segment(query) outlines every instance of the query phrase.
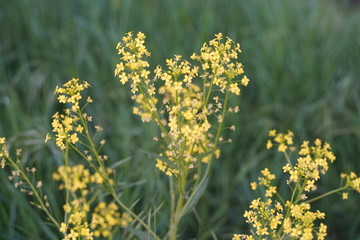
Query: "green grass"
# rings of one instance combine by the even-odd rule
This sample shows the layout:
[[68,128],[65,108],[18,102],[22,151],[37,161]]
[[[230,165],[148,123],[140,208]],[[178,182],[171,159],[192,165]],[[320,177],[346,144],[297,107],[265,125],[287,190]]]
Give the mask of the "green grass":
[[[103,1],[76,1],[20,0],[0,2],[0,136],[8,137],[13,148],[20,147],[24,148],[24,159],[38,168],[37,178],[47,180],[44,189],[48,194],[56,215],[60,220],[62,193],[58,191],[49,174],[61,163],[62,153],[52,144],[44,144],[45,133],[51,131],[50,117],[58,108],[53,93],[55,86],[63,83],[73,77],[78,77],[89,82],[93,86],[88,92],[94,99],[94,104],[88,108],[96,122],[105,128],[104,136],[107,140],[105,150],[113,163],[130,156],[130,161],[122,165],[121,173],[124,184],[140,181],[137,185],[123,189],[123,199],[129,206],[135,199],[141,199],[135,207],[138,212],[149,207],[154,208],[164,202],[161,211],[167,211],[166,204],[167,199],[165,177],[154,168],[154,162],[138,150],[157,151],[157,145],[150,140],[157,133],[150,124],[142,124],[138,117],[131,115],[132,104],[128,88],[121,85],[115,78],[113,73],[117,59],[115,45],[126,31],[142,31],[148,36],[147,43],[152,54],[151,65],[163,64],[165,60],[175,54],[187,56],[199,49],[204,41],[211,39],[215,33],[222,32],[241,44],[243,52],[241,58],[248,76],[252,81],[239,98],[231,99],[242,108],[240,114],[232,119],[230,124],[236,124],[238,129],[235,133],[230,133],[234,143],[224,146],[222,158],[215,162],[208,188],[196,208],[198,219],[192,214],[184,219],[181,239],[212,239],[212,233],[219,239],[230,239],[233,233],[246,232],[247,227],[242,216],[251,200],[256,196],[249,188],[248,183],[256,178],[260,170],[267,165],[275,169],[283,159],[265,150],[266,135],[270,128],[293,129],[299,141],[319,137],[331,143],[337,156],[335,166],[321,182],[325,187],[338,187],[337,178],[341,171],[356,170],[359,174],[360,134],[360,24],[360,9],[354,9],[329,1],[287,1],[283,0],[265,1],[214,0],[192,1],[143,0]],[[7,172],[0,171],[0,239],[58,239],[57,230],[45,223],[41,212],[27,205],[29,199],[15,190],[7,180]],[[360,197],[354,194],[350,200],[342,201],[339,196],[333,196],[317,205],[319,209],[327,213],[326,223],[329,227],[330,239],[356,239],[360,234],[360,209],[356,205]],[[160,232],[167,224],[166,218],[160,213],[156,220]]]

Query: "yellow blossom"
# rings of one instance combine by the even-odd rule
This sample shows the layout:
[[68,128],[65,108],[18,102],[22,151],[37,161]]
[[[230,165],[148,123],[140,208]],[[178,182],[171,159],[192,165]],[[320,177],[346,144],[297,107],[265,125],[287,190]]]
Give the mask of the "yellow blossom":
[[348,194],[349,193],[346,192],[342,193],[342,199],[346,200],[347,198],[348,200]]
[[256,189],[258,185],[262,185],[266,188],[266,192],[265,196],[268,197],[272,197],[277,191],[277,190],[276,186],[272,186],[271,183],[271,181],[275,179],[275,175],[270,172],[268,168],[265,168],[265,169],[261,171],[261,173],[263,176],[258,178],[258,183],[254,182],[250,183],[252,190],[256,190]]
[[290,146],[293,144],[293,138],[294,134],[289,130],[288,131],[286,134],[282,133],[276,133],[278,132],[274,129],[272,130],[270,130],[268,136],[273,138],[274,143],[270,140],[268,140],[267,145],[267,149],[270,149],[273,145],[274,144],[278,145],[278,151],[281,152],[285,152],[288,148]]
[[244,76],[241,81],[241,83],[243,86],[247,86],[249,82],[249,79],[245,76]]
[[69,240],[80,239],[78,238],[89,240],[93,240],[93,235],[94,235],[91,231],[88,223],[86,220],[86,213],[81,211],[80,212],[76,212],[70,215],[67,226],[65,223],[61,223],[60,231],[64,233],[66,233],[66,236],[62,239],[65,240]]
[[112,203],[107,204],[104,202],[100,202],[95,208],[93,213],[92,215],[93,221],[94,223],[92,227],[94,228],[94,236],[99,237],[103,236],[104,237],[109,237],[112,231],[116,226],[120,224],[123,227],[127,226],[128,222],[130,222],[133,220],[129,218],[128,219],[126,213],[126,224],[123,223],[124,219],[123,217],[122,219],[120,212],[118,212],[118,207],[115,203],[111,202]]
[[356,191],[360,193],[360,179],[355,172],[350,172],[350,174],[346,174],[342,173],[341,176],[341,178],[346,178],[346,185],[347,187]]
[[[58,101],[61,103],[67,103],[71,106],[65,110],[64,114],[56,113],[52,116],[53,120],[52,123],[53,131],[55,134],[56,139],[56,143],[63,151],[66,147],[66,143],[75,144],[79,141],[77,133],[82,133],[83,128],[78,122],[80,119],[79,115],[80,108],[79,101],[82,99],[81,92],[85,89],[90,87],[90,84],[85,81],[84,80],[81,84],[78,79],[73,78],[64,84],[62,88],[56,86],[55,94],[58,94]],[[48,133],[46,136],[45,142],[52,138]],[[92,101],[89,97],[88,102]]]
[[[216,34],[214,39],[203,45],[199,54],[192,54],[191,59],[198,61],[198,66],[192,64],[180,55],[176,55],[172,58],[166,60],[165,68],[158,66],[153,72],[155,77],[150,77],[149,64],[147,60],[150,54],[145,45],[145,36],[142,32],[135,34],[130,32],[125,35],[117,46],[120,62],[116,65],[115,74],[122,84],[129,83],[133,97],[137,105],[133,109],[133,113],[140,116],[143,122],[155,122],[161,129],[161,135],[166,145],[161,159],[156,159],[156,167],[168,175],[176,175],[183,172],[179,168],[195,169],[195,163],[208,163],[212,158],[220,156],[220,150],[217,146],[221,139],[220,130],[223,123],[226,110],[224,97],[219,97],[219,93],[225,92],[240,95],[240,87],[247,85],[249,81],[247,77],[238,77],[244,72],[242,64],[237,61],[238,55],[241,51],[240,46],[229,38],[224,39],[223,34]],[[214,114],[217,118],[219,123],[213,124],[209,123]],[[238,106],[233,112],[239,112]]]

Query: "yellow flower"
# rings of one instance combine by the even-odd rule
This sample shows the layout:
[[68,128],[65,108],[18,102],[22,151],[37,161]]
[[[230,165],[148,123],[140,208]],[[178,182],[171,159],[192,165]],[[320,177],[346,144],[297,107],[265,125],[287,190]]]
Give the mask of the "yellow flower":
[[[87,88],[91,85],[84,80],[81,84],[78,79],[73,78],[64,84],[62,88],[56,86],[55,94],[59,94],[58,99],[59,103],[67,103],[71,106],[65,110],[64,114],[56,113],[52,116],[53,120],[52,123],[53,131],[55,134],[56,143],[63,151],[66,147],[66,143],[76,144],[79,140],[77,133],[82,133],[83,129],[81,125],[77,123],[80,119],[79,116],[80,112],[80,107],[79,102],[82,97],[80,92]],[[46,136],[45,143],[52,138],[48,133]],[[88,102],[92,102],[91,98],[88,98]],[[90,121],[89,118],[86,118],[87,121]]]
[[331,152],[331,148],[328,143],[324,143],[319,139],[314,141],[314,146],[310,146],[308,141],[303,142],[299,151],[299,155],[302,156],[298,158],[296,164],[291,171],[288,165],[284,170],[290,173],[290,180],[297,181],[297,179],[305,179],[305,186],[304,191],[310,191],[316,189],[315,182],[319,180],[321,174],[325,174],[329,166],[329,162],[332,163],[335,159],[335,155]]
[[347,192],[343,192],[342,195],[342,199],[344,199],[344,200],[348,199],[348,193]]
[[[244,215],[247,218],[247,222],[252,224],[252,225],[256,231],[256,235],[260,237],[262,236],[266,238],[272,236],[276,233],[278,227],[281,226],[283,217],[283,208],[279,202],[275,202],[275,207],[273,204],[272,200],[268,199],[265,203],[260,198],[253,200],[250,206],[250,208],[254,210],[246,211]],[[243,238],[246,239],[254,239],[252,238]],[[236,236],[239,237],[241,236]]]
[[271,183],[271,181],[275,179],[275,175],[270,172],[268,168],[266,168],[260,172],[264,176],[258,178],[258,183],[254,182],[250,183],[252,190],[256,190],[256,189],[258,185],[262,185],[265,186],[266,190],[266,192],[265,196],[270,197],[272,197],[275,192],[276,194],[277,190],[276,186],[272,186]]
[[[284,233],[291,237],[295,238],[304,239],[314,239],[314,234],[316,231],[314,224],[315,219],[323,219],[325,216],[325,214],[320,212],[321,211],[313,212],[309,211],[311,206],[307,203],[295,204],[291,204],[288,202],[286,206],[290,208],[290,216],[284,219],[283,225],[284,229]],[[326,226],[320,222],[320,230],[318,233],[318,237],[323,238],[326,234]]]
[[[277,133],[276,129],[272,129],[274,130],[270,130],[268,136],[273,138],[274,143],[277,145],[278,145],[278,151],[281,152],[286,152],[286,151],[290,145],[291,146],[293,143],[293,138],[294,134],[289,130],[288,131],[286,134],[282,133]],[[267,149],[269,149],[273,146],[273,142],[270,140],[268,140],[267,145]],[[292,149],[291,147],[290,149]]]
[[276,135],[276,129],[272,129],[274,130],[270,130],[268,136],[271,137],[275,137]]
[[247,86],[249,82],[249,80],[246,75],[242,78],[241,83],[243,86]]
[[[9,156],[8,150],[6,148],[6,138],[2,137],[0,139],[0,157],[6,156],[5,157]],[[3,169],[5,166],[5,159],[3,158],[1,162],[1,165]]]
[[115,227],[119,225],[123,227],[126,227],[132,220],[132,219],[127,213],[123,213],[122,216],[118,211],[118,207],[115,203],[111,202],[112,203],[106,204],[105,202],[101,202],[95,207],[93,215],[92,216],[94,224],[93,225],[94,230],[94,234],[97,238],[102,236],[106,238],[110,236],[111,232]]
[[61,223],[60,230],[60,232],[65,233],[67,230],[67,225],[65,223]]
[[258,185],[256,182],[251,182],[250,185],[252,190],[256,190]]
[[318,234],[317,238],[318,236],[318,240],[324,240],[327,234],[327,226],[322,223],[320,223],[320,225]]
[[[91,231],[88,223],[86,220],[86,213],[81,211],[80,212],[76,212],[70,215],[68,222],[68,227],[65,223],[61,223],[60,231],[68,234],[62,239],[65,240],[72,240],[80,238],[83,239],[89,240],[93,240],[93,235],[94,235]],[[69,234],[66,232],[70,230]]]
[[349,188],[354,190],[360,193],[360,177],[358,177],[356,173],[352,172],[349,173],[351,174],[346,174],[342,173],[341,176],[341,178],[346,178],[346,186],[350,187]]
[[268,149],[272,148],[273,145],[271,141],[272,140],[268,140],[266,146],[267,150]]
[[5,168],[6,164],[6,162],[5,158],[2,158],[1,161],[0,166],[1,164],[1,168]]

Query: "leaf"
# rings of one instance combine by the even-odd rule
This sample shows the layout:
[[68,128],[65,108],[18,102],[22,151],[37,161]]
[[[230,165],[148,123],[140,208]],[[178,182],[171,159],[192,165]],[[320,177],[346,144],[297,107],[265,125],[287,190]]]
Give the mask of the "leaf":
[[202,195],[206,188],[208,183],[208,178],[206,174],[204,177],[191,195],[188,200],[184,206],[182,210],[181,216],[185,215],[188,212],[196,205],[199,199]]
[[131,161],[131,157],[127,157],[123,159],[116,162],[109,167],[112,169],[113,169],[117,168],[121,165],[129,161],[130,159]]
[[146,183],[148,181],[144,180],[139,180],[141,181],[126,183],[128,182],[120,182],[117,186],[117,188],[122,189],[124,189],[136,186],[142,185]]
[[150,234],[143,231],[138,230],[133,228],[124,228],[127,230],[132,233],[138,237],[138,239],[145,240],[154,240],[154,239]]

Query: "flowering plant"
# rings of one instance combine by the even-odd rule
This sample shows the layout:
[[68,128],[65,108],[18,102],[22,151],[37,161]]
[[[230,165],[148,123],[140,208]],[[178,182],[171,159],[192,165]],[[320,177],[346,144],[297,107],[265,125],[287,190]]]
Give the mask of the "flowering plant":
[[[151,222],[145,223],[142,213],[138,214],[122,201],[119,191],[118,163],[111,166],[107,165],[108,156],[102,153],[102,148],[106,141],[100,138],[102,127],[94,125],[92,116],[86,112],[86,107],[94,101],[89,97],[83,99],[83,91],[91,86],[88,82],[74,78],[55,90],[58,102],[64,105],[63,111],[56,112],[52,117],[52,134],[46,134],[45,141],[54,139],[56,144],[64,153],[63,162],[52,175],[54,181],[59,182],[59,190],[64,192],[63,218],[59,220],[54,216],[47,196],[42,189],[43,182],[36,177],[36,167],[29,168],[21,160],[21,150],[17,149],[15,155],[11,152],[5,138],[0,137],[0,166],[11,168],[9,179],[17,189],[30,195],[32,204],[44,211],[48,221],[57,228],[65,240],[95,239],[102,238],[112,239],[120,235],[124,238],[175,239],[179,238],[179,227],[184,216],[193,210],[207,185],[212,162],[221,156],[221,144],[231,142],[231,139],[224,139],[222,135],[224,129],[236,130],[236,126],[227,126],[225,120],[229,114],[239,112],[239,106],[230,106],[230,98],[240,95],[242,88],[248,86],[249,80],[244,74],[243,66],[238,60],[238,56],[241,52],[239,44],[219,33],[211,40],[203,45],[198,54],[193,54],[188,61],[178,54],[166,61],[166,67],[157,66],[151,72],[147,58],[151,55],[145,45],[145,35],[140,32],[136,34],[129,32],[122,39],[117,48],[120,58],[115,70],[115,74],[122,84],[129,83],[134,102],[133,113],[139,116],[143,122],[154,122],[158,127],[159,133],[153,140],[159,142],[159,153],[148,153],[154,160],[155,167],[161,172],[168,176],[169,188],[169,224],[166,234],[160,238]],[[312,144],[308,141],[304,141],[297,152],[297,159],[292,157],[296,150],[293,141],[294,134],[290,131],[283,134],[271,129],[267,145],[268,149],[275,147],[284,154],[286,162],[282,169],[287,176],[285,183],[290,189],[290,195],[280,193],[276,175],[267,168],[261,171],[261,175],[256,182],[251,183],[252,190],[263,189],[264,197],[253,200],[248,211],[243,215],[252,226],[251,235],[235,234],[233,240],[248,239],[325,239],[327,226],[316,222],[325,218],[325,212],[311,210],[311,203],[334,193],[342,193],[342,199],[348,198],[348,190],[354,190],[360,193],[360,178],[353,172],[341,175],[341,184],[339,188],[314,196],[321,175],[325,174],[335,157],[329,144],[318,139]],[[138,228],[143,228],[147,232],[141,232]]]
[[[190,58],[198,63],[194,65],[177,54],[171,59],[167,59],[165,69],[159,66],[154,69],[154,78],[150,78],[149,64],[146,59],[150,54],[145,45],[145,35],[140,32],[135,35],[130,32],[125,35],[117,47],[120,58],[120,62],[116,65],[115,75],[119,77],[121,84],[130,83],[132,98],[137,104],[133,109],[134,114],[139,115],[143,122],[154,121],[158,126],[161,133],[153,139],[163,143],[163,152],[155,156],[157,168],[169,176],[171,205],[170,228],[167,236],[171,239],[176,239],[178,225],[181,219],[196,203],[206,186],[209,169],[213,158],[220,158],[219,144],[225,141],[221,135],[224,128],[224,121],[228,113],[240,111],[238,107],[229,107],[229,98],[233,95],[240,95],[240,86],[248,86],[249,79],[245,76],[238,77],[244,73],[242,64],[237,61],[240,51],[240,45],[234,42],[229,38],[224,39],[221,33],[217,34],[214,39],[203,45],[199,54],[193,54]],[[203,170],[203,164],[207,164],[206,171]],[[235,130],[235,125],[230,128]]]
[[311,197],[312,193],[317,190],[317,185],[321,175],[325,175],[329,168],[329,164],[335,161],[336,157],[331,150],[329,143],[316,139],[313,145],[310,145],[309,141],[304,141],[300,147],[297,158],[295,162],[291,161],[291,155],[296,149],[293,145],[293,138],[294,134],[290,131],[286,133],[279,133],[275,130],[270,130],[269,135],[272,139],[267,141],[267,148],[277,147],[277,150],[285,155],[286,163],[283,167],[283,172],[290,175],[286,179],[286,183],[291,190],[291,194],[289,198],[285,198],[284,195],[279,193],[277,185],[272,182],[276,180],[276,176],[270,172],[268,167],[261,171],[262,176],[258,178],[258,182],[251,182],[251,187],[254,191],[260,187],[265,189],[265,199],[258,198],[252,201],[249,211],[246,211],[244,215],[246,222],[252,225],[253,230],[251,235],[239,234],[234,235],[233,240],[237,240],[244,239],[248,240],[255,239],[295,239],[310,240],[316,238],[320,240],[325,238],[327,234],[327,226],[321,222],[317,227],[314,221],[325,218],[325,214],[317,210],[315,212],[311,211],[311,203],[332,194],[342,192],[343,199],[347,199],[349,190],[354,190],[360,193],[360,178],[353,172],[341,175],[342,179],[346,178],[345,183],[343,180],[340,187],[331,191],[321,194],[315,197]]

